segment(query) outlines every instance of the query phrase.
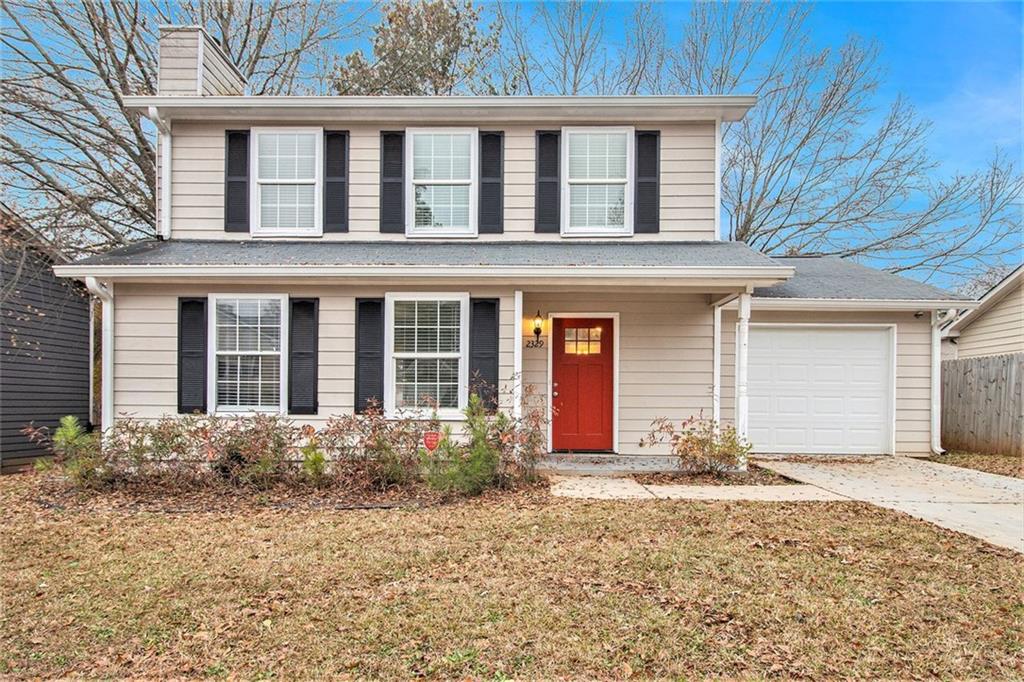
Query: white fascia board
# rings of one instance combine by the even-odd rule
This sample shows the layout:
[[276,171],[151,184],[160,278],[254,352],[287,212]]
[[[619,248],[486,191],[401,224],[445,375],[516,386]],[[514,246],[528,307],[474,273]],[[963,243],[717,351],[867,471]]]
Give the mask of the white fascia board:
[[577,267],[555,266],[507,266],[378,265],[84,265],[69,264],[54,267],[56,276],[76,278],[91,276],[109,279],[180,277],[193,278],[212,277],[307,278],[330,277],[391,278],[399,277],[466,279],[516,278],[528,281],[539,279],[553,280],[598,279],[687,280],[760,282],[777,283],[793,276],[792,267],[677,267],[587,266]]
[[172,118],[224,118],[309,120],[354,121],[444,121],[543,122],[556,120],[580,122],[628,120],[632,123],[692,121],[738,121],[756,104],[756,96],[734,95],[692,96],[488,96],[217,96],[201,97],[159,95],[155,96],[124,96],[128,109],[162,108]]
[[[882,299],[863,299],[761,298],[753,297],[751,306],[756,310],[913,310],[943,310],[953,308],[963,308],[976,306],[976,302],[953,300]],[[738,306],[735,301],[724,304],[724,309],[734,309]]]

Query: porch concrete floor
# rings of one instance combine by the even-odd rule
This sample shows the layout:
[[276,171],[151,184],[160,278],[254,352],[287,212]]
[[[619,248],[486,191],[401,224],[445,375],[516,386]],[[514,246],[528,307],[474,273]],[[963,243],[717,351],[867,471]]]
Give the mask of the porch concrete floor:
[[848,498],[903,512],[948,529],[960,532],[1024,553],[1024,480],[921,460],[899,457],[849,458],[820,456],[794,459],[761,458],[756,460],[758,465],[787,477]]

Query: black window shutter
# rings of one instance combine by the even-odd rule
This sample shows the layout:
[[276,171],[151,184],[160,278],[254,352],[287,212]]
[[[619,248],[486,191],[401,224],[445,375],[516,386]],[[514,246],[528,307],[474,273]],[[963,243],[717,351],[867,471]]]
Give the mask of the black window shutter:
[[224,199],[225,215],[225,224],[224,228],[226,232],[250,232],[249,199],[249,130],[228,130],[226,134],[225,163],[225,195]]
[[318,298],[291,298],[290,302],[288,364],[288,413],[299,415],[317,414],[318,410]]
[[503,232],[503,148],[504,136],[503,132],[480,132],[480,180],[478,214],[478,233],[483,234],[499,234]]
[[660,191],[659,187],[660,165],[660,131],[636,131],[636,167],[634,213],[634,233],[645,234],[658,233],[660,229]]
[[348,174],[349,158],[348,131],[324,131],[324,164],[323,229],[324,233],[345,233],[349,230],[348,209]]
[[497,408],[498,401],[499,309],[499,300],[492,298],[473,298],[470,303],[469,378],[471,391],[479,395],[488,409],[493,410]]
[[536,131],[536,178],[535,201],[535,233],[560,233],[560,206],[559,141],[560,135],[559,131]]
[[356,336],[355,399],[355,413],[362,413],[366,411],[368,401],[372,401],[382,408],[384,384],[384,347],[385,341],[384,318],[384,299],[368,299],[358,298],[356,302],[356,317],[355,332]]
[[379,229],[381,233],[405,233],[404,190],[404,132],[381,132],[381,147]]
[[178,321],[178,413],[187,414],[207,411],[207,299],[203,298],[178,298]]

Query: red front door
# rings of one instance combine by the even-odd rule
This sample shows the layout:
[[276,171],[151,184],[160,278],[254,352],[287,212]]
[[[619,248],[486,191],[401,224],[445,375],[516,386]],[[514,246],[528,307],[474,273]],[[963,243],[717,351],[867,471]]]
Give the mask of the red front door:
[[555,451],[609,451],[613,449],[613,320],[606,318],[555,318],[552,331],[552,402],[554,409],[552,424],[552,446]]

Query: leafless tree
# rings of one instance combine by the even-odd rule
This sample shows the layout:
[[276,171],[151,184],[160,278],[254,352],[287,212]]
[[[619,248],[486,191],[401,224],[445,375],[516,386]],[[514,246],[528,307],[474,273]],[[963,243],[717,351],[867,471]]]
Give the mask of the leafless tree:
[[482,10],[470,0],[429,0],[413,3],[402,0],[391,0],[383,9],[383,18],[373,29],[372,54],[368,57],[360,49],[348,54],[337,64],[333,77],[334,91],[342,95],[448,95],[478,90],[485,68],[497,51],[501,33],[500,21],[486,26],[482,18]]
[[882,111],[875,105],[881,75],[877,47],[851,38],[837,50],[812,48],[808,39],[808,5],[695,3],[684,27],[680,49],[671,53],[667,68],[668,87],[675,92],[710,94],[756,93],[759,103],[743,121],[728,127],[724,140],[722,199],[730,237],[769,253],[807,253],[869,258],[895,272],[916,271],[924,280],[938,273],[957,278],[975,273],[984,263],[1019,258],[1021,226],[1020,200],[1024,186],[1018,165],[998,152],[987,169],[937,181],[938,169],[927,149],[929,126],[902,97]]
[[0,47],[2,51],[2,81],[0,85],[0,174],[7,197],[34,228],[54,238],[71,252],[96,251],[154,234],[155,139],[151,128],[138,113],[125,110],[122,94],[153,94],[157,88],[157,26],[167,23],[201,24],[207,28],[247,76],[252,94],[290,94],[314,88],[311,65],[338,36],[352,34],[366,8],[314,0],[161,0],[156,4],[142,0],[5,0],[0,11]]

